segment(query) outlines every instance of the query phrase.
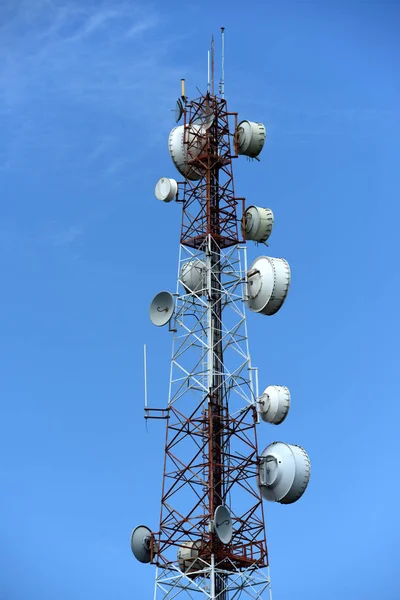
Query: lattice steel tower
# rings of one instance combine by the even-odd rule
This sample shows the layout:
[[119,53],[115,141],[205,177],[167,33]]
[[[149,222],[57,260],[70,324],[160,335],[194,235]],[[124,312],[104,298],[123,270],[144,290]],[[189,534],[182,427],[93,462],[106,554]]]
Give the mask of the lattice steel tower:
[[218,95],[214,89],[214,49],[212,44],[207,92],[191,102],[185,95],[184,79],[175,114],[177,122],[184,120],[169,135],[169,150],[174,163],[184,180],[179,182],[169,178],[161,178],[156,185],[156,197],[165,202],[175,200],[182,205],[182,221],[176,294],[161,292],[152,300],[149,317],[156,326],[168,325],[173,337],[168,404],[161,408],[145,408],[145,418],[162,418],[166,420],[165,455],[159,529],[153,532],[145,526],[135,527],[131,539],[132,551],[138,560],[156,565],[155,600],[181,598],[227,600],[251,598],[267,600],[271,594],[262,498],[283,503],[293,503],[303,494],[309,480],[310,466],[308,456],[302,448],[280,442],[270,444],[262,453],[258,452],[256,427],[260,420],[275,424],[281,423],[289,412],[290,392],[285,386],[270,386],[258,395],[258,371],[251,365],[244,308],[265,315],[275,314],[285,301],[290,282],[290,270],[286,260],[261,256],[247,269],[245,240],[262,243],[268,239],[273,227],[273,212],[269,209],[251,206],[246,211],[243,199],[235,196],[232,162],[240,153],[256,159],[263,148],[266,134],[263,124],[249,121],[238,122],[237,113],[229,112],[224,95],[224,33],[222,28],[222,72]]

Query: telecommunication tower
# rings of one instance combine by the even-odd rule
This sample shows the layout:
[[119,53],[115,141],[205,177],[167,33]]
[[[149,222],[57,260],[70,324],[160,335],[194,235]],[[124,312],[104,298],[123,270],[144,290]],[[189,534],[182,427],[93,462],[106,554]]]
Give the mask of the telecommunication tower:
[[163,177],[156,183],[155,194],[157,199],[168,203],[174,200],[183,207],[176,293],[164,291],[156,295],[150,306],[150,318],[155,326],[167,325],[173,337],[168,401],[164,406],[151,408],[145,402],[145,418],[165,419],[166,430],[160,521],[154,531],[142,525],[132,530],[131,549],[138,561],[156,565],[154,599],[266,600],[271,594],[263,505],[263,499],[288,504],[298,500],[306,489],[310,474],[310,459],[300,446],[275,441],[259,452],[257,440],[257,425],[264,422],[278,425],[286,418],[290,405],[290,391],[283,385],[269,385],[259,394],[257,369],[251,365],[246,322],[246,308],[261,315],[274,315],[286,300],[290,282],[290,268],[285,259],[261,255],[247,268],[246,241],[266,243],[272,231],[274,219],[271,209],[252,205],[246,208],[244,199],[235,196],[232,160],[241,155],[257,160],[266,140],[266,129],[262,123],[245,120],[238,123],[238,113],[229,112],[224,91],[224,31],[222,27],[222,68],[218,94],[214,90],[214,42],[209,53],[207,92],[192,101],[186,97],[184,80],[175,111],[176,126],[169,135],[169,153],[183,181]]

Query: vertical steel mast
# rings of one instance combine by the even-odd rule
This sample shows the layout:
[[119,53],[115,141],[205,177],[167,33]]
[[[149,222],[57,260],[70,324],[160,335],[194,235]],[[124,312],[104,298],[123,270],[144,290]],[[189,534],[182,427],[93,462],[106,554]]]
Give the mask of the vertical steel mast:
[[[142,562],[151,562],[157,566],[154,600],[182,598],[219,600],[266,599],[270,597],[270,584],[262,497],[281,502],[294,502],[303,492],[309,480],[297,463],[304,458],[299,447],[285,445],[267,449],[259,455],[256,428],[260,419],[277,424],[285,418],[288,408],[288,389],[281,386],[271,386],[258,396],[258,371],[251,365],[246,324],[245,305],[256,312],[273,315],[283,303],[289,286],[287,261],[265,257],[262,266],[247,269],[245,237],[264,242],[270,227],[270,210],[253,207],[254,218],[250,219],[244,208],[244,199],[235,196],[232,161],[240,153],[257,157],[265,138],[261,124],[247,122],[256,133],[250,135],[250,147],[237,122],[237,113],[228,112],[222,76],[219,96],[214,91],[214,48],[211,44],[211,77],[206,94],[188,102],[183,85],[177,118],[183,117],[183,124],[173,129],[169,138],[169,149],[176,167],[185,178],[181,183],[163,177],[156,185],[156,196],[167,203],[175,198],[182,208],[182,218],[177,287],[174,296],[163,291],[154,298],[149,313],[155,325],[169,324],[173,339],[168,404],[160,408],[145,408],[145,418],[160,418],[166,421],[165,450],[159,527],[155,532],[141,525],[133,531],[131,542],[133,554]],[[262,297],[269,285],[272,290],[265,303]],[[289,452],[284,460],[279,459],[282,452]],[[260,297],[263,303],[261,309],[256,308]]]
[[[187,179],[183,185],[181,243],[174,326],[174,334],[169,405],[166,410],[167,426],[160,532],[153,537],[158,551],[154,559],[158,567],[155,598],[174,598],[180,593],[187,597],[196,592],[213,599],[226,600],[231,595],[259,598],[269,585],[267,551],[261,495],[257,487],[256,395],[253,386],[244,309],[243,281],[246,275],[245,253],[238,225],[238,207],[242,210],[243,200],[235,197],[232,166],[234,140],[230,130],[230,121],[236,131],[237,114],[229,113],[225,99],[208,93],[187,104],[184,116],[184,142],[187,155],[186,170],[198,180]],[[233,528],[232,539],[223,544],[217,534],[220,523],[215,521],[215,511],[220,505],[228,508]]]

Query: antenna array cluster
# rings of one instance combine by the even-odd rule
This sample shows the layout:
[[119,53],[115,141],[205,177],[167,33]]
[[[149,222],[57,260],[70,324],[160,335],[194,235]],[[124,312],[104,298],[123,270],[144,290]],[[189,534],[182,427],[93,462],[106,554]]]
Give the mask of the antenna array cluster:
[[186,97],[184,83],[175,110],[176,125],[169,134],[168,147],[173,163],[183,180],[163,176],[155,186],[156,199],[166,203],[175,201],[182,206],[182,224],[177,288],[175,293],[163,291],[156,295],[150,305],[150,321],[158,327],[168,325],[173,337],[169,400],[164,408],[145,408],[145,418],[166,418],[166,439],[160,525],[157,532],[143,526],[135,527],[131,539],[132,552],[141,563],[151,562],[157,566],[155,597],[168,599],[200,593],[206,598],[224,600],[250,597],[261,600],[271,590],[262,499],[289,505],[298,500],[306,489],[310,475],[310,461],[303,447],[276,441],[258,453],[256,429],[259,423],[280,424],[287,418],[291,401],[290,389],[281,385],[269,385],[258,394],[258,370],[252,366],[248,345],[245,309],[270,317],[281,309],[288,295],[291,273],[286,259],[261,255],[247,268],[246,240],[267,245],[274,226],[272,209],[251,205],[245,209],[244,200],[234,195],[232,159],[242,155],[258,160],[266,139],[266,128],[262,123],[245,120],[238,123],[237,114],[228,111],[224,93],[224,65],[219,86],[220,97],[214,94],[214,47],[211,43],[212,83],[209,77],[206,95],[191,101]]

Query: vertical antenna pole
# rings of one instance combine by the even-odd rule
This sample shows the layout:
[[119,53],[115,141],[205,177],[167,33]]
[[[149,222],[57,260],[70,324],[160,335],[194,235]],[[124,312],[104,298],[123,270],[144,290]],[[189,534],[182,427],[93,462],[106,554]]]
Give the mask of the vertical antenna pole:
[[221,80],[221,95],[223,99],[224,97],[224,91],[225,93],[224,86],[225,81],[224,70],[225,54],[224,41],[225,33],[224,35],[225,28],[221,26],[221,43],[222,47],[221,51],[222,57]]
[[212,36],[211,46],[212,70],[212,96],[214,96],[214,36]]
[[208,63],[207,67],[208,67],[207,87],[207,92],[210,93],[210,51],[208,51]]
[[211,562],[210,583],[210,600],[215,600],[216,596],[215,583],[215,558],[213,553],[211,556]]
[[144,345],[144,402],[145,410],[146,410],[148,405],[147,390],[147,348],[145,343]]

